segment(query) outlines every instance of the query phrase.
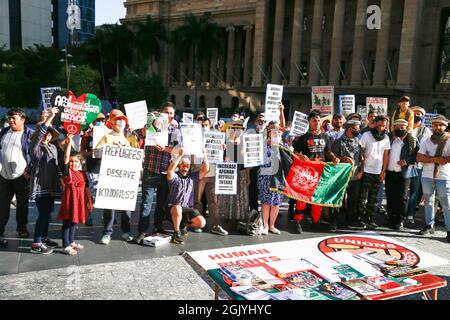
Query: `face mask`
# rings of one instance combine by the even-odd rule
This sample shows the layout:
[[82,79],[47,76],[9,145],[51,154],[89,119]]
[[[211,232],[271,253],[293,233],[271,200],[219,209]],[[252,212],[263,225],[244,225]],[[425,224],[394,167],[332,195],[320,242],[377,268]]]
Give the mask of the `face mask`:
[[116,122],[116,126],[121,129],[124,129],[126,125],[126,122],[123,120],[117,120]]
[[396,136],[399,137],[404,137],[406,134],[407,133],[406,130],[395,129],[394,131]]
[[352,130],[352,133],[353,137],[358,137],[360,135],[360,131],[358,130]]
[[96,121],[95,126],[100,127],[98,126],[103,126],[103,122],[99,122],[101,121],[97,122]]
[[239,119],[240,118],[235,116],[230,119],[233,121],[238,121]]
[[414,116],[414,123],[421,122],[423,121],[423,118],[418,116]]
[[264,131],[265,127],[264,125],[257,125],[257,127],[256,127],[258,132],[260,132]]

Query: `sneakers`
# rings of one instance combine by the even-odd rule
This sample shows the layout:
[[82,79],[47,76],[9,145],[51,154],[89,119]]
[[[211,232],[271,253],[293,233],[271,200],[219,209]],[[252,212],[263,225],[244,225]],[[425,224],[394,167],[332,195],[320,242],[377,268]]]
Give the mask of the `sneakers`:
[[182,235],[182,236],[186,236],[188,235],[188,231],[187,226],[184,226],[184,227],[180,229],[180,231]]
[[261,231],[261,235],[268,235],[268,228],[264,228],[262,232]]
[[219,235],[224,236],[228,235],[228,232],[219,225],[215,225],[217,226],[213,226],[212,230],[211,228],[211,233]]
[[175,244],[180,244],[180,245],[184,244],[184,240],[183,236],[182,236],[180,231],[176,232],[174,232],[171,239],[171,242]]
[[84,246],[78,243],[74,242],[70,245],[73,249],[80,250],[84,249]]
[[196,233],[202,233],[203,232],[201,228],[195,228],[192,230]]
[[355,222],[354,222],[348,225],[348,228],[351,229],[359,230],[363,230],[367,229],[367,228],[366,224],[361,221],[357,221]]
[[58,243],[55,242],[48,238],[47,238],[43,240],[43,243],[48,247],[53,248],[51,249],[58,248]]
[[70,256],[74,256],[77,255],[77,250],[71,246],[69,246],[63,249],[64,253]]
[[134,240],[134,242],[138,244],[142,244],[143,243],[143,239],[147,237],[147,234],[143,233],[139,233],[139,234]]
[[371,221],[367,221],[366,225],[367,225],[368,228],[374,230],[378,228],[379,227],[375,222]]
[[109,235],[103,235],[102,239],[100,241],[101,244],[107,245],[109,244],[111,240],[111,236]]
[[274,234],[279,235],[281,234],[280,230],[274,227],[274,228],[269,229],[269,232]]
[[53,251],[53,249],[47,246],[47,245],[43,243],[41,244],[32,244],[31,250],[30,251],[31,253],[47,255],[47,254],[51,254]]
[[121,237],[123,241],[129,242],[133,241],[134,238],[128,233],[123,233]]
[[428,225],[424,227],[419,233],[419,235],[435,234],[435,230],[433,226],[428,226]]
[[407,222],[411,224],[414,224],[415,222],[414,216],[410,215],[408,216],[407,217]]
[[302,234],[303,230],[302,229],[301,223],[299,222],[297,222],[296,225],[296,233],[298,234]]

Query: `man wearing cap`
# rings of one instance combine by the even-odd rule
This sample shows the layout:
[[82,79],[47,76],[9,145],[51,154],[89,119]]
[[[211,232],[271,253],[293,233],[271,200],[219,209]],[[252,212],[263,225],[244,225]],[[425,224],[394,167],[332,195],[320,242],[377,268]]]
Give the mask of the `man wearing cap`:
[[[367,228],[362,218],[359,214],[358,207],[357,207],[360,188],[360,177],[359,173],[362,156],[362,150],[359,138],[361,121],[356,120],[348,120],[344,125],[345,133],[337,140],[332,144],[332,151],[336,156],[340,158],[341,162],[354,164],[354,173],[348,185],[347,192],[346,206],[345,209],[347,226],[351,229],[355,229],[362,230]],[[335,229],[337,222],[337,217],[333,215],[332,224],[332,228]]]
[[343,115],[339,114],[334,114],[333,118],[332,119],[332,129],[327,132],[328,135],[330,139],[330,143],[333,144],[333,142],[340,138],[344,133],[343,125],[345,121],[345,119]]
[[422,181],[422,188],[425,201],[424,212],[425,210],[425,225],[419,234],[424,235],[434,232],[434,226],[435,212],[434,208],[435,202],[436,191],[444,212],[444,216],[447,233],[447,242],[450,242],[450,208],[449,210],[450,199],[450,134],[445,132],[449,122],[444,116],[440,115],[431,120],[432,124],[432,136],[424,140],[421,144],[417,157],[417,161],[423,163]]
[[347,122],[348,121],[353,120],[361,122],[362,120],[362,116],[358,113],[352,113],[350,114],[346,117]]
[[387,132],[389,118],[386,116],[378,116],[375,120],[376,124],[375,128],[363,134],[361,140],[363,159],[361,163],[361,169],[358,176],[362,178],[362,182],[358,204],[359,216],[364,217],[364,221],[370,229],[375,229],[379,226],[374,222],[373,218],[375,211],[375,205],[380,184],[385,180],[385,175],[388,162],[390,146],[390,141]]
[[[411,178],[410,189],[410,196],[408,204],[407,218],[410,223],[414,223],[415,221],[416,209],[422,197],[421,177],[422,175],[423,164],[419,162],[415,162],[415,167],[417,174],[417,176]],[[418,145],[420,149],[420,144],[432,135],[431,130],[424,125],[424,117],[426,112],[421,106],[416,106],[411,108],[414,113],[414,128],[412,133],[414,137],[418,140]]]
[[409,195],[410,178],[415,175],[414,170],[415,161],[418,149],[417,139],[410,133],[406,131],[408,124],[407,120],[399,119],[394,122],[394,131],[389,133],[391,148],[389,156],[389,160],[386,172],[386,181],[385,185],[387,201],[388,227],[394,230],[402,230],[404,222],[406,218]]
[[403,96],[399,99],[398,103],[398,107],[394,113],[392,117],[391,127],[391,131],[395,130],[394,129],[394,122],[397,120],[402,119],[408,121],[407,132],[411,133],[413,129],[414,125],[414,114],[412,110],[410,108],[410,98],[407,96]]

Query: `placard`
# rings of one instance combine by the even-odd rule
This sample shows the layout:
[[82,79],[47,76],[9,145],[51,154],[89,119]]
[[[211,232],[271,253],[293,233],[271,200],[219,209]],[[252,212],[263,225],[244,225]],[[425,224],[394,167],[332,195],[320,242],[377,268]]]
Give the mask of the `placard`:
[[40,88],[41,94],[42,107],[43,109],[47,109],[52,107],[51,102],[51,97],[55,91],[57,91],[61,90],[61,87],[48,87],[46,88]]
[[289,132],[293,135],[298,136],[305,134],[309,129],[309,126],[308,115],[301,112],[295,111],[294,116],[292,123],[291,132]]
[[334,111],[334,86],[312,86],[312,110],[319,110],[322,115],[332,114]]
[[426,113],[424,116],[424,124],[427,128],[432,129],[432,125],[431,120],[437,116],[438,116],[438,114],[432,113]]
[[339,113],[346,117],[350,114],[355,113],[355,95],[340,95],[339,98]]
[[145,127],[146,127],[147,121],[147,117],[148,111],[147,104],[145,100],[141,101],[127,104],[124,105],[127,118],[128,118],[129,126],[132,130],[141,129]]
[[93,135],[92,146],[91,146],[93,150],[93,158],[97,158],[101,157],[102,150],[99,149],[98,152],[95,148],[103,137],[113,131],[114,130],[110,129],[104,125],[100,125],[102,126],[94,126],[93,129]]
[[146,135],[145,146],[153,146],[158,145],[163,147],[168,146],[169,141],[168,136],[168,129],[169,125],[168,120],[168,115],[164,113],[154,112],[147,115],[147,120]]
[[279,122],[280,116],[279,105],[282,101],[283,93],[283,86],[280,85],[268,84],[266,89],[265,106],[265,116],[267,123],[274,121]]
[[183,113],[183,117],[182,122],[185,123],[193,123],[194,121],[194,115],[191,113]]
[[135,211],[143,159],[144,157],[144,151],[136,148],[127,148],[110,145],[106,145],[103,149],[103,153],[94,208]]
[[206,151],[209,163],[223,162],[224,152],[223,145],[225,144],[225,140],[226,134],[221,132],[211,131],[205,131],[203,134],[204,147]]
[[263,134],[244,134],[243,138],[244,144],[244,167],[246,168],[255,167],[259,166],[264,165],[264,150],[263,141],[264,139]]
[[180,129],[182,137],[182,143],[185,155],[195,155],[199,157],[203,156],[202,155],[203,141],[202,129],[200,123],[180,123]]
[[366,97],[366,105],[368,109],[366,110],[371,111],[375,111],[380,115],[387,115],[388,109],[388,98]]
[[207,111],[207,117],[211,122],[213,124],[218,122],[218,114],[219,112],[218,108],[208,108]]
[[362,119],[363,120],[367,119],[368,113],[368,107],[364,105],[358,105],[357,109],[359,114],[361,115]]
[[237,195],[237,180],[238,178],[237,163],[225,162],[217,163],[216,166],[215,195]]

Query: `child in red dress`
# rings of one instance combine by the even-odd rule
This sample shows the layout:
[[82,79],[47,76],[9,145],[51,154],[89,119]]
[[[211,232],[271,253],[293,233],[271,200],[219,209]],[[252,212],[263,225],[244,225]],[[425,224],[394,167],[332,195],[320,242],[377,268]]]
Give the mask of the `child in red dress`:
[[63,247],[65,253],[72,256],[77,254],[77,250],[84,249],[82,245],[75,242],[75,233],[76,225],[85,223],[88,213],[92,211],[93,205],[86,174],[82,171],[82,156],[78,153],[71,153],[72,145],[72,139],[73,135],[69,134],[66,139],[66,145],[64,157],[64,163],[69,166],[64,179],[65,188],[58,217],[58,220],[63,221],[62,232]]

